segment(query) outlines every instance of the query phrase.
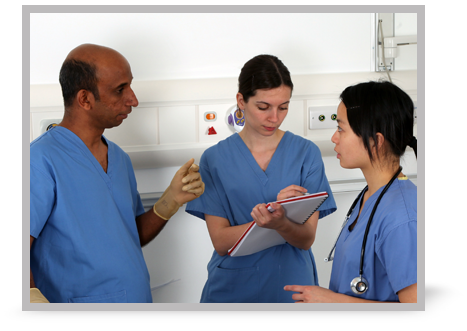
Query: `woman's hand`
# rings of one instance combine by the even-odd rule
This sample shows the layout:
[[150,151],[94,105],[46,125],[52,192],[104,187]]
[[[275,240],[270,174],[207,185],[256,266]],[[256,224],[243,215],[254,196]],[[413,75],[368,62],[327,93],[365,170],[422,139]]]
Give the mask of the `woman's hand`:
[[299,292],[292,295],[292,299],[297,303],[376,303],[380,301],[368,300],[335,292],[331,290],[317,286],[286,285],[284,288],[285,291]]
[[298,292],[292,295],[292,299],[297,303],[326,303],[335,302],[333,299],[334,292],[328,289],[317,286],[310,286],[292,285],[288,285],[283,288],[287,291]]
[[279,230],[285,226],[286,222],[290,222],[285,216],[285,212],[283,208],[280,204],[275,203],[271,203],[271,207],[276,211],[271,212],[266,208],[266,204],[259,204],[254,207],[251,213],[251,216],[258,226],[270,229]]
[[277,200],[283,200],[285,199],[304,195],[307,191],[307,189],[303,187],[296,185],[290,185],[279,192],[277,196]]

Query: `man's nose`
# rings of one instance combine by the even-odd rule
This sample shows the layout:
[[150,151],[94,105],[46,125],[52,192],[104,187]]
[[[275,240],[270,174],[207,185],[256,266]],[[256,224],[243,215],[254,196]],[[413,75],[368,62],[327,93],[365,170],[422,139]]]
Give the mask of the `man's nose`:
[[130,88],[130,92],[129,101],[128,102],[130,106],[135,107],[137,107],[139,103],[137,98],[133,90],[131,89]]

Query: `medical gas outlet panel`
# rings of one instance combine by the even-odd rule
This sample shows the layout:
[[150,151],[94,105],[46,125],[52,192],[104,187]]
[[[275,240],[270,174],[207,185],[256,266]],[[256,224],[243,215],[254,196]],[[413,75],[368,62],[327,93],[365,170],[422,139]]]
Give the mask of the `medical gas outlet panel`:
[[[309,117],[309,130],[326,129],[336,129],[338,124],[337,123],[337,106],[312,106],[308,107]],[[417,101],[414,101],[414,124],[417,124]]]
[[337,106],[312,106],[308,107],[309,117],[309,130],[326,129],[337,129]]

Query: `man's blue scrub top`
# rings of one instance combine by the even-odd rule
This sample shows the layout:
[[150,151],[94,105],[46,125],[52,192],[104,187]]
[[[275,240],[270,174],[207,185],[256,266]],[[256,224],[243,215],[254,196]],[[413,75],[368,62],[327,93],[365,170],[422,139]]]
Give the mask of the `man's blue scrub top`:
[[58,126],[43,134],[30,144],[30,234],[35,238],[31,251],[31,267],[36,285],[50,302],[152,302],[149,280],[149,275],[143,256],[136,225],[135,218],[144,212],[130,159],[117,145],[103,138],[108,146],[108,169],[106,173],[81,139],[68,129]]
[[[205,151],[200,162],[200,171],[205,187],[205,192],[201,197],[188,203],[186,208],[187,212],[204,220],[206,214],[227,218],[232,226],[248,223],[253,220],[250,213],[257,204],[275,201],[279,191],[293,184],[307,188],[309,193],[325,191],[329,194],[328,199],[319,207],[320,219],[337,210],[326,175],[320,151],[314,143],[286,131],[266,170],[261,169],[246,145],[237,133]],[[318,284],[315,262],[311,250],[302,250],[285,243],[251,255],[238,257],[220,256],[215,250],[208,265],[208,278],[202,294],[201,302],[293,302],[292,293],[283,290],[283,286],[292,284],[305,285]]]
[[376,210],[369,232],[366,247],[363,268],[363,277],[369,282],[369,288],[367,292],[358,296],[351,291],[350,282],[359,275],[361,249],[365,230],[371,213],[377,199],[384,187],[381,188],[366,201],[360,216],[353,230],[349,230],[350,225],[356,220],[360,207],[360,202],[356,205],[337,243],[333,263],[329,289],[336,292],[364,299],[382,301],[399,301],[396,293],[407,286],[417,283],[417,187],[409,180],[396,179],[382,198]]

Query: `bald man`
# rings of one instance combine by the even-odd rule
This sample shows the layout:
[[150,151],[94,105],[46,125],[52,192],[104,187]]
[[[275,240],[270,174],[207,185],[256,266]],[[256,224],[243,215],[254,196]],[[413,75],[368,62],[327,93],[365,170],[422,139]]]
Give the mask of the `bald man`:
[[196,198],[204,192],[204,186],[193,158],[178,170],[167,189],[151,210],[144,212],[130,158],[123,150],[103,136],[104,129],[119,126],[139,103],[131,87],[133,77],[129,63],[122,55],[113,49],[97,45],[83,44],[72,50],[63,63],[59,78],[62,89],[65,112],[60,124],[44,133],[30,144],[30,302],[152,302],[148,272],[141,248],[153,239],[183,204]]

